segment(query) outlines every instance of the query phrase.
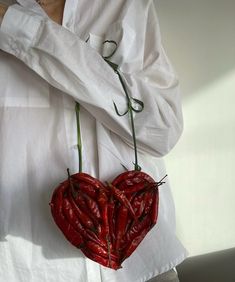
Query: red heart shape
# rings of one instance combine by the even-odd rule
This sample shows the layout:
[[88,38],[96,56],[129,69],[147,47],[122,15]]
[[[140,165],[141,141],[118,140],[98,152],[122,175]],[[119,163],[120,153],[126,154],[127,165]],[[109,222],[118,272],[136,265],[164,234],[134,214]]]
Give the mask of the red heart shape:
[[143,172],[134,170],[125,172],[116,177],[112,182],[105,185],[97,179],[85,173],[78,173],[73,175],[67,180],[63,182],[54,190],[50,204],[51,208],[51,212],[55,222],[66,238],[69,242],[81,250],[87,257],[100,264],[116,270],[121,268],[121,263],[132,254],[149,231],[157,222],[158,213],[159,195],[158,190],[159,182],[157,182],[147,174]]

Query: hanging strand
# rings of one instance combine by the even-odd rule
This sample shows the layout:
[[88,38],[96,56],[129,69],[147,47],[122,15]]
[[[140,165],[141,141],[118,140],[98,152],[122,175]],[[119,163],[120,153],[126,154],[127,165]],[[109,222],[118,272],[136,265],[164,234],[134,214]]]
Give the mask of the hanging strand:
[[[129,114],[131,122],[132,136],[133,137],[134,153],[135,157],[134,170],[140,171],[141,169],[141,168],[138,164],[138,159],[137,146],[135,130],[134,122],[133,109],[131,102],[131,100],[127,92],[127,90],[123,80],[121,76],[119,71],[117,69],[116,72],[118,75],[119,79],[121,83],[127,99],[127,107],[128,107],[127,111]],[[118,110],[116,105],[114,102],[114,105],[116,113],[118,113]]]
[[81,139],[80,122],[80,118],[79,114],[80,110],[80,105],[77,101],[76,103],[75,110],[76,114],[77,130],[77,144],[78,152],[79,168],[79,173],[83,172],[82,171],[82,146]]
[[[141,168],[138,164],[137,144],[136,139],[135,129],[134,122],[134,117],[133,112],[134,112],[138,113],[142,111],[144,107],[144,103],[141,101],[135,98],[133,98],[128,95],[127,88],[121,75],[118,68],[118,65],[114,63],[109,60],[114,54],[116,51],[118,46],[116,42],[113,40],[106,40],[102,43],[105,44],[113,44],[114,48],[112,52],[108,55],[107,56],[103,56],[103,58],[110,66],[115,72],[118,76],[126,96],[127,102],[127,109],[124,113],[120,114],[117,107],[115,103],[114,102],[114,107],[117,114],[117,115],[122,116],[126,115],[128,112],[130,116],[132,133],[134,149],[135,159],[134,166],[134,170],[140,171],[142,169]],[[139,105],[139,109],[134,108],[132,105],[132,100]]]

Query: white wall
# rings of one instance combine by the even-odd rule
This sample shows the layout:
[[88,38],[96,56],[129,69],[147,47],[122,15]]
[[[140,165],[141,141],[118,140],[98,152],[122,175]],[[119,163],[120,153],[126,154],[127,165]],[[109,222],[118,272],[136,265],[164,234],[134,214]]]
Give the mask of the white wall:
[[167,53],[176,70],[181,82],[184,122],[184,132],[178,144],[165,158],[176,207],[177,221],[177,235],[189,251],[191,256],[234,247],[235,243],[235,114],[235,0],[199,0],[195,1],[183,0],[156,0],[156,4],[161,28],[163,43]]

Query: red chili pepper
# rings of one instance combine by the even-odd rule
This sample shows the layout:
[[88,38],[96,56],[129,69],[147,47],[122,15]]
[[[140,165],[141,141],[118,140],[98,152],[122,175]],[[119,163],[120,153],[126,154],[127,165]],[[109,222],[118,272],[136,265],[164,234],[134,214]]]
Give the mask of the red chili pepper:
[[142,173],[142,172],[134,170],[130,171],[127,171],[122,173],[115,178],[112,182],[113,185],[116,186],[123,181],[124,181],[129,178],[138,177],[143,174]]
[[124,190],[126,195],[127,194],[141,191],[148,191],[146,190],[151,189],[155,187],[157,188],[158,186],[157,182],[152,183],[144,182],[143,182],[141,183],[136,184],[131,187],[129,187]]
[[[87,206],[85,200],[82,195],[80,191],[79,190],[77,194],[75,199],[73,196],[73,198],[78,207],[84,212],[86,212],[87,208]],[[72,196],[72,192],[70,195]]]
[[114,219],[115,212],[114,214],[115,208],[115,203],[113,198],[111,194],[111,197],[109,198],[108,207],[108,214],[109,230],[111,246],[113,245],[116,239],[115,234],[115,230],[114,226],[115,224],[115,217]]
[[[89,206],[85,200],[85,196],[90,198],[89,203],[92,201],[95,202],[91,197],[86,194],[81,192],[81,187],[84,187],[84,182],[78,182],[80,183],[75,182],[72,179],[70,175],[69,176],[68,180],[69,184],[69,191],[70,197],[72,197],[77,205],[81,210],[83,212],[92,220],[96,227],[97,228],[99,224],[96,217],[95,216],[88,208],[89,208]],[[97,205],[96,202],[95,204]],[[75,188],[76,186],[76,190]]]
[[84,193],[83,192],[83,196],[85,199],[86,203],[92,214],[96,219],[96,220],[100,220],[101,218],[101,216],[98,204],[97,203],[97,202],[88,195]]
[[96,229],[93,222],[88,215],[81,210],[76,204],[73,198],[70,193],[68,193],[68,197],[71,204],[72,208],[76,214],[78,218],[84,226],[91,229],[95,231]]
[[64,198],[63,201],[63,211],[68,222],[72,225],[75,230],[79,232],[82,237],[87,240],[88,239],[89,239],[99,244],[102,244],[99,240],[95,233],[88,229],[88,230],[85,229],[79,221],[74,211],[73,212],[72,206],[68,199],[69,198]]
[[87,241],[86,244],[87,248],[93,252],[101,256],[108,258],[108,254],[106,250],[97,244],[93,243],[95,242]]
[[107,247],[106,245],[106,241],[105,243],[101,240],[99,238],[94,232],[89,229],[87,229],[86,232],[85,238],[86,238],[106,248]]
[[[101,256],[105,258],[109,258],[109,256],[108,252],[105,248],[94,242],[90,241],[86,241],[85,244],[88,249],[96,254]],[[116,260],[116,261],[118,260],[118,256],[114,254],[111,253],[110,256],[111,256],[111,260]]]
[[[74,228],[76,230],[80,233],[83,233],[83,231],[85,231],[85,230],[82,226],[75,214],[69,201],[68,198],[63,198],[63,205],[62,203],[63,212],[67,220]],[[85,234],[85,232],[84,233]]]
[[[67,220],[80,235],[86,240],[88,239],[93,241],[94,242],[103,246],[106,247],[106,243],[105,245],[102,241],[100,241],[96,234],[89,229],[85,229],[78,219],[75,213],[72,208],[72,204],[69,202],[68,198],[64,198],[62,197],[61,211],[62,212],[64,213],[67,219]],[[55,200],[52,200],[53,204],[53,208],[54,206]],[[55,198],[53,197],[52,197],[53,199]],[[67,190],[66,193],[68,192]]]
[[[131,218],[133,217],[128,217],[128,221],[127,221],[125,233],[129,230],[136,220],[136,219]],[[126,196],[130,203],[131,203],[136,195],[136,193],[132,193],[134,194],[127,194]],[[137,214],[136,217],[138,218]]]
[[119,251],[120,243],[123,236],[125,232],[127,224],[128,216],[128,210],[125,206],[121,205],[118,211],[117,217],[116,228],[116,237],[115,248],[118,252]]
[[149,213],[152,206],[153,200],[154,190],[150,190],[145,193],[145,198],[144,200],[145,204],[143,214],[145,215]]
[[112,193],[116,199],[122,203],[125,207],[127,207],[134,219],[135,218],[136,220],[136,216],[134,211],[129,201],[123,191],[121,191],[115,187],[115,186],[110,183],[107,182],[108,185],[111,189]]
[[[96,216],[91,212],[87,203],[85,199],[86,196],[90,198],[91,200],[91,198],[80,191],[78,191],[75,199],[74,200],[76,204],[81,210],[84,213],[92,220],[95,225],[96,230],[97,229],[99,225],[99,223]],[[72,191],[70,191],[71,194],[69,195],[73,196],[72,193]]]
[[136,217],[138,217],[139,218],[143,212],[145,205],[145,194],[147,193],[139,193],[141,194],[137,194],[134,198],[131,203],[134,211],[136,215]]
[[102,188],[103,188],[104,185],[97,179],[86,173],[81,172],[76,174],[75,174],[70,177],[73,178],[91,185],[93,187],[97,189]]
[[[78,173],[71,175],[70,176],[69,169],[67,169],[68,175],[68,179],[60,184],[62,185],[66,185],[69,183],[71,190],[75,197],[75,195],[78,190],[79,192],[79,190],[84,192],[91,196],[92,198],[96,198],[97,194],[97,185],[93,186],[89,182],[94,183],[94,181],[95,179],[87,174],[82,173]],[[86,181],[91,180],[88,182]],[[98,180],[97,180],[98,182],[100,181]]]
[[106,242],[109,256],[109,264],[111,264],[111,255],[110,257],[111,249],[111,245],[109,232],[109,228],[108,211],[108,198],[106,194],[105,189],[100,188],[98,197],[98,201],[101,211],[102,224],[101,225],[101,233],[100,237]]
[[83,243],[83,239],[81,235],[76,231],[66,219],[63,213],[63,193],[65,192],[66,188],[65,186],[60,186],[59,188],[54,191],[52,199],[51,208],[51,212],[54,219],[57,225],[60,229],[64,235],[71,244],[78,248],[80,248],[81,247]]
[[76,189],[77,190],[81,191],[85,193],[94,199],[97,197],[97,189],[92,186],[89,184],[81,181],[77,182],[74,181],[74,186]]
[[138,222],[135,223],[130,230],[126,233],[125,238],[125,239],[127,242],[131,242],[136,236],[142,232],[142,230],[147,229],[151,224],[151,220],[149,216],[147,215],[142,221]]
[[102,265],[113,269],[116,270],[120,268],[121,268],[120,264],[113,260],[109,261],[109,259],[105,258],[102,257],[94,253],[89,251],[88,249],[84,248],[82,248],[82,252],[89,258],[94,261],[97,262]]
[[119,188],[119,186],[122,182],[126,184],[131,186],[140,182],[141,179],[141,181],[145,180],[147,182],[152,183],[150,182],[155,182],[153,178],[144,172],[140,171],[132,170],[133,171],[128,171],[124,172],[115,178],[112,183],[115,186]]
[[131,241],[127,248],[126,247],[123,251],[124,257],[123,255],[122,260],[121,262],[123,261],[132,254],[135,249],[137,248],[140,243],[144,238],[148,232],[149,230],[150,229],[145,229],[136,237],[135,238],[132,242]]
[[98,201],[101,212],[101,216],[102,220],[101,229],[102,230],[101,232],[103,237],[106,241],[106,237],[109,233],[109,229],[108,214],[108,198],[106,194],[104,189],[101,189],[99,190]]

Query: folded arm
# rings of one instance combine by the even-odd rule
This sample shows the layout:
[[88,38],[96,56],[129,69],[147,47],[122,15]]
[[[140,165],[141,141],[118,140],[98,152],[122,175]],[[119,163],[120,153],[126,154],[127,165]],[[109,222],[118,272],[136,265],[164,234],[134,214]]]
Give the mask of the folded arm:
[[[128,144],[132,145],[132,139],[130,123],[127,116],[119,117],[114,110],[113,101],[118,105],[121,111],[126,109],[126,98],[122,87],[117,75],[113,70],[104,60],[100,54],[74,34],[56,23],[25,8],[18,5],[12,5],[8,10],[4,17],[0,32],[0,49],[13,55],[21,60],[39,75],[55,87],[70,95],[83,106],[98,120],[109,129],[117,134]],[[145,105],[144,111],[136,114],[134,118],[136,130],[137,141],[139,150],[146,152],[158,157],[165,155],[173,148],[181,134],[183,125],[178,80],[167,58],[161,43],[159,27],[152,1],[136,1],[139,5],[143,5],[143,18],[144,32],[139,32],[136,19],[130,20],[130,29],[135,32],[134,40],[129,52],[128,62],[124,62],[120,69],[131,96],[143,101]],[[114,55],[119,60],[118,55],[122,57],[121,50]],[[136,5],[134,0],[132,5]]]

